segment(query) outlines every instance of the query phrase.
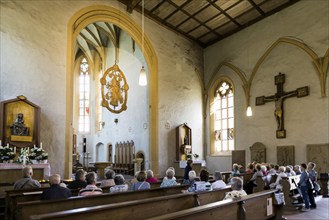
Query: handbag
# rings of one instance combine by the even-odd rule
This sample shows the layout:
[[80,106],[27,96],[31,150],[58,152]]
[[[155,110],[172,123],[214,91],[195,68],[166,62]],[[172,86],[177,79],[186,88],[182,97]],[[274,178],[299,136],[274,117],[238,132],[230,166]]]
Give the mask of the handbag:
[[318,192],[322,189],[321,188],[318,182],[314,181],[313,186],[314,184],[314,189],[317,193]]

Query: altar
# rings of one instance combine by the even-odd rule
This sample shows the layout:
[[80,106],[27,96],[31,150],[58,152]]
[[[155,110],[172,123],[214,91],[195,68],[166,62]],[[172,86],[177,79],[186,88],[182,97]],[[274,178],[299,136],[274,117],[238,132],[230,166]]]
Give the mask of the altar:
[[[22,164],[10,163],[0,163],[0,184],[3,183],[13,183],[22,178],[22,171],[24,166]],[[40,180],[48,180],[50,175],[50,164],[46,163],[47,164],[33,164],[29,165],[33,168],[33,179]]]

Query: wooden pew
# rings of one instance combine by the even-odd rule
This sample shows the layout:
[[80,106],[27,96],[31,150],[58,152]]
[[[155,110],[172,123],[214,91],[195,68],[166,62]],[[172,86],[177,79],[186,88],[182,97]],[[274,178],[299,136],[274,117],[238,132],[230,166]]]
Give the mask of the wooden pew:
[[[191,220],[208,219],[212,219],[215,217],[222,219],[238,220],[271,219],[282,219],[282,206],[276,205],[275,203],[269,204],[268,198],[271,202],[275,202],[274,197],[275,190],[269,190],[248,195],[237,200],[228,200],[220,201],[180,211],[163,215],[157,216],[152,218],[148,218],[148,220],[187,219]],[[267,213],[267,205],[272,206],[273,213]]]
[[296,185],[297,185],[299,181],[300,175],[296,175],[298,176],[291,176],[284,178],[284,177],[280,180],[280,184],[283,186],[282,190],[284,194],[284,197],[287,209],[288,208],[298,208],[302,207],[303,203],[298,203],[298,197],[302,196],[297,193],[295,193],[296,188],[297,189]]
[[[222,219],[237,219],[241,220],[262,219],[281,219],[281,214],[272,203],[275,191],[276,190],[269,190],[249,195],[244,198],[237,200],[231,200],[215,202],[197,207],[196,199],[196,194],[192,193],[153,198],[106,205],[96,206],[65,211],[31,216],[31,220],[42,219],[58,219],[65,220],[67,219],[92,218],[100,220],[104,219],[128,219],[133,218],[134,220],[145,219],[203,219],[206,217],[210,218],[219,217]],[[272,209],[274,213],[267,213],[267,208],[268,204]]]
[[265,180],[264,182],[263,177],[258,176],[256,179],[256,184],[258,185],[253,188],[253,193],[255,193],[263,191],[265,187]]
[[[221,190],[207,191],[200,193],[187,193],[156,197],[124,202],[118,203],[94,206],[50,213],[30,216],[30,219],[73,219],[86,218],[90,217],[94,219],[109,219],[109,215],[111,219],[131,219],[137,220],[164,214],[168,212],[173,212],[197,206],[204,203],[214,202],[224,198],[226,192],[230,191],[230,187]],[[209,195],[210,199],[206,199],[207,195]]]
[[66,210],[83,207],[96,206],[105,204],[109,204],[141,199],[161,196],[165,196],[175,194],[181,194],[181,190],[185,190],[189,187],[186,185],[179,185],[175,186],[166,188],[159,188],[141,191],[127,192],[109,193],[87,197],[73,197],[66,199],[56,200],[40,201],[42,200],[19,203],[17,205],[16,219],[29,219],[29,216],[36,214],[40,214],[53,212],[57,211]]
[[[14,217],[14,213],[17,208],[17,204],[23,202],[34,201],[39,200],[41,199],[41,195],[44,190],[50,188],[48,187],[41,187],[43,188],[31,189],[7,190],[6,193],[6,211],[5,211],[7,219],[13,219]],[[71,190],[72,196],[77,196],[80,189],[73,189]],[[103,189],[103,193],[108,193],[110,188],[111,187],[107,186],[105,187],[99,187]]]

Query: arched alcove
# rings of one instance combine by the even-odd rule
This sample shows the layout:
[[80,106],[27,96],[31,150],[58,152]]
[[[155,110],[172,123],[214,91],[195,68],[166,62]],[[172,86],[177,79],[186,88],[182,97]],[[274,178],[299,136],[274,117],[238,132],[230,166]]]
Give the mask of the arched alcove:
[[[102,21],[109,22],[117,26],[127,32],[141,48],[142,42],[142,28],[128,16],[117,9],[109,6],[98,5],[96,6],[92,6],[82,9],[72,16],[68,24],[67,38],[67,55],[66,78],[67,87],[66,94],[66,112],[65,149],[66,156],[65,165],[65,176],[68,177],[71,175],[72,163],[72,147],[70,143],[73,132],[73,128],[72,124],[73,120],[73,85],[74,53],[77,36],[84,27],[93,22]],[[155,51],[151,43],[146,34],[144,34],[144,57],[148,67],[149,72],[148,79],[149,105],[149,142],[150,150],[149,159],[150,165],[155,172],[158,172],[159,157],[158,154],[158,101],[158,63]]]

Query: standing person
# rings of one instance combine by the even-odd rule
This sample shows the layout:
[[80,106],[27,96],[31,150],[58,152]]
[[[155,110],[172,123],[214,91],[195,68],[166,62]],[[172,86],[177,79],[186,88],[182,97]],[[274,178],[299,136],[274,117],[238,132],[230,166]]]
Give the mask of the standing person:
[[67,187],[70,189],[81,189],[86,187],[87,185],[87,183],[85,179],[85,171],[82,169],[78,169],[75,174],[75,180],[73,180],[73,181],[69,183]]
[[[309,172],[309,177],[312,182],[313,186],[315,186],[315,183],[317,179],[317,173],[314,169],[316,165],[315,163],[311,162],[309,162],[307,166],[308,174]],[[308,194],[310,201],[310,208],[312,209],[316,209],[316,205],[313,192],[313,189],[308,189]]]
[[188,161],[187,159],[186,166],[184,172],[184,178],[183,183],[185,180],[189,180],[189,173],[192,169],[192,165],[193,161],[190,159]]
[[305,205],[306,206],[302,208],[301,211],[309,211],[310,209],[309,199],[308,190],[307,181],[309,181],[309,175],[307,171],[307,165],[304,163],[302,163],[301,166],[301,172],[302,172],[300,176],[300,180],[298,184],[299,188],[300,187],[302,195]]
[[14,189],[25,189],[40,188],[41,186],[41,184],[36,180],[32,179],[33,174],[33,170],[31,166],[26,166],[23,170],[23,178],[16,181],[14,185]]
[[88,196],[101,194],[103,193],[101,188],[98,188],[96,185],[97,176],[95,172],[89,172],[88,174],[87,172],[86,178],[87,186],[79,191],[79,196]]
[[140,171],[137,175],[137,181],[139,182],[134,183],[132,186],[132,191],[143,190],[150,189],[150,185],[147,181],[146,183],[146,172],[144,171]]
[[61,199],[68,198],[72,196],[71,192],[68,188],[60,186],[61,180],[61,179],[60,175],[56,174],[55,174],[51,176],[50,175],[49,180],[50,188],[43,191],[42,195],[41,196],[41,200],[46,200]]

